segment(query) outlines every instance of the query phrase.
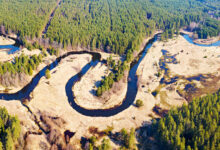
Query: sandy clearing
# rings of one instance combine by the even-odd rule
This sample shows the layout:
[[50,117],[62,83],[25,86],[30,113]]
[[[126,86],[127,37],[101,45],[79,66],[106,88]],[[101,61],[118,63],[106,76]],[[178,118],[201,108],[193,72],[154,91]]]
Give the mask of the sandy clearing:
[[[105,109],[112,108],[115,106],[120,105],[123,101],[126,95],[127,89],[127,78],[128,74],[125,75],[126,79],[122,80],[119,84],[114,87],[114,85],[111,91],[110,89],[110,93],[108,92],[103,94],[103,96],[99,98],[100,97],[95,96],[96,86],[94,85],[99,85],[102,78],[110,73],[108,69],[104,64],[100,63],[94,68],[89,70],[85,76],[73,87],[74,95],[76,98],[75,100],[78,105],[84,108],[89,109]],[[146,43],[153,37],[149,37],[144,39],[140,46],[140,51],[143,50],[146,45]],[[104,56],[105,59],[107,59],[106,54],[109,58],[109,54],[103,53],[101,53],[102,57]],[[162,31],[158,31],[154,34],[158,34]],[[113,54],[113,60],[116,56],[117,61],[117,54],[115,57]],[[134,55],[138,55],[137,51]],[[116,89],[118,90],[114,90],[114,88]],[[119,87],[120,85],[120,88],[116,88]]]
[[[68,105],[69,105],[66,95],[65,87],[69,79],[80,71],[82,67],[88,63],[91,59],[91,56],[87,54],[84,55],[73,55],[63,59],[57,67],[51,70],[51,78],[48,80],[44,77],[41,78],[38,85],[35,89],[32,94],[33,98],[30,103],[30,106],[33,107],[37,106],[37,104],[44,104],[41,106],[35,108],[40,108],[43,110],[47,110],[48,112],[50,108],[52,112],[53,110],[59,111],[63,110],[63,106]],[[51,105],[51,106],[56,106],[53,108],[47,107]]]
[[168,44],[167,42],[164,46],[162,43],[157,45],[157,49],[163,49],[167,50],[173,55],[177,54],[176,58],[178,63],[179,64],[168,64],[168,68],[169,67],[172,74],[174,74],[186,76],[191,76],[201,74],[206,74],[211,73],[218,72],[220,61],[220,47],[202,47],[194,45],[189,43],[181,36],[180,36],[175,40],[170,40]]
[[42,134],[43,135],[39,135],[31,134],[27,136],[26,140],[27,142],[24,149],[29,150],[33,149],[36,150],[49,149],[50,145],[47,141],[47,140],[46,136]]
[[[220,55],[220,47],[202,47],[191,44],[186,41],[182,36],[178,36],[178,37],[167,42],[163,42],[157,41],[152,47],[141,63],[138,69],[139,81],[139,88],[136,99],[141,99],[147,102],[146,105],[150,106],[145,111],[152,114],[152,105],[156,104],[160,106],[165,109],[169,109],[174,106],[180,106],[187,101],[177,93],[178,84],[168,85],[160,85],[159,81],[163,76],[163,72],[161,77],[157,77],[155,74],[159,72],[159,61],[162,56],[162,49],[166,50],[172,55],[176,54],[177,64],[167,64],[170,71],[169,77],[177,75],[188,77],[200,74],[206,74],[210,73],[212,74],[219,75],[220,73],[219,69],[220,61],[219,55]],[[151,92],[157,89],[160,91],[156,97],[152,96]]]

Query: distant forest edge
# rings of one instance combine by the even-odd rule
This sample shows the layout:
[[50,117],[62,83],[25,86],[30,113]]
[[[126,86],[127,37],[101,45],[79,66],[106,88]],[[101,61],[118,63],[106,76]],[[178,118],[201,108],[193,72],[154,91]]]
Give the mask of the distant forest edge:
[[[84,0],[62,0],[59,6],[56,0],[0,0],[0,31],[5,34],[14,33],[23,41],[27,47],[28,42],[32,44],[35,42],[45,47],[49,45],[56,49],[61,48],[67,49],[80,47],[90,49],[90,50],[99,49],[122,55],[129,51],[132,52],[139,49],[139,46],[144,37],[151,35],[156,30],[164,30],[166,34],[164,38],[172,38],[173,34],[178,32],[181,27],[188,26],[190,30],[197,34],[199,38],[206,38],[220,35],[220,0],[96,0],[92,1]],[[53,10],[55,10],[54,14],[48,27],[47,25],[47,24],[50,19]],[[43,37],[42,33],[47,26],[48,30]]]

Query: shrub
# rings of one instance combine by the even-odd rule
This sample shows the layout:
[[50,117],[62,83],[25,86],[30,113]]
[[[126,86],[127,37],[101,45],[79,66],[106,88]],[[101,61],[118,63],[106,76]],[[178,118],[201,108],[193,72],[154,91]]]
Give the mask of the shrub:
[[144,104],[142,100],[138,99],[136,102],[136,105],[138,108],[143,106]]
[[50,72],[50,70],[48,68],[45,73],[46,78],[49,79],[51,77]]
[[112,131],[114,128],[113,126],[107,126],[107,127],[104,131],[106,135],[109,135]]

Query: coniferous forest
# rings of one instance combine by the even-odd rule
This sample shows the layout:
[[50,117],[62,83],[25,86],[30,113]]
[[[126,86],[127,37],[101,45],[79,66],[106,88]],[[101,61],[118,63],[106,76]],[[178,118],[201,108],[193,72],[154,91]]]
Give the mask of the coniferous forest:
[[17,117],[10,116],[7,111],[6,108],[0,108],[0,149],[6,150],[10,150],[15,149],[15,144],[18,144],[18,140],[20,136],[21,129],[20,124],[20,122]]
[[204,97],[194,99],[188,106],[184,104],[181,108],[177,109],[170,110],[166,117],[162,118],[158,122],[154,122],[155,137],[158,141],[157,142],[161,149],[172,149],[185,150],[183,149],[192,150],[190,149],[197,150],[215,150],[220,149],[220,124],[219,120],[220,106],[220,94],[219,92],[216,94],[208,95]]
[[17,33],[20,37],[24,37],[26,36],[31,38],[38,37],[39,37],[46,24],[49,19],[49,16],[53,8],[56,4],[56,0],[18,0],[20,1],[14,0],[9,0],[11,1],[5,0],[0,0],[0,18],[1,32],[5,32],[5,31],[10,33],[12,32]]
[[[220,22],[216,19],[219,15],[219,0],[144,0],[99,0],[93,1],[81,0],[62,0],[58,3],[60,1],[50,0],[45,1],[41,0],[22,0],[18,1],[14,0],[9,1],[5,0],[0,0],[0,18],[1,32],[11,33],[11,32],[15,33],[24,40],[26,38],[30,39],[39,38],[43,38],[47,39],[52,43],[55,41],[61,44],[64,49],[69,46],[74,47],[79,46],[93,50],[97,48],[110,52],[116,53],[121,55],[126,53],[129,49],[136,50],[144,37],[148,36],[156,30],[161,29],[167,31],[167,33],[171,35],[179,31],[181,27],[190,25],[191,22],[195,22],[199,25],[192,29],[201,38],[216,36],[220,33]],[[54,14],[48,27],[46,25],[49,20],[50,16],[54,9],[55,10]],[[42,36],[45,26],[48,28],[44,36]],[[209,16],[211,12],[214,16],[214,18]]]

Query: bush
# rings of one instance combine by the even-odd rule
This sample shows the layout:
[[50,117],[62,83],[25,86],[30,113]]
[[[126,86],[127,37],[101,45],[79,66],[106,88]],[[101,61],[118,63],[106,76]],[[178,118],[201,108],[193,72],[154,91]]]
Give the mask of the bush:
[[144,104],[142,100],[138,99],[136,102],[136,105],[138,108],[143,106]]
[[110,134],[114,128],[113,126],[107,126],[107,127],[104,131],[104,132],[106,135],[110,135]]
[[48,68],[45,73],[46,78],[49,79],[51,77],[50,72],[50,70]]

